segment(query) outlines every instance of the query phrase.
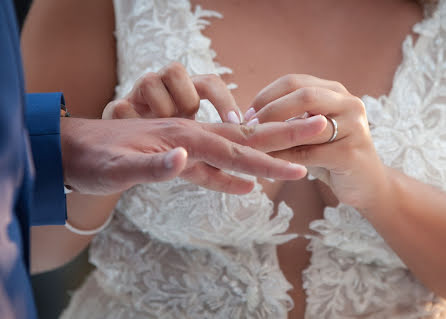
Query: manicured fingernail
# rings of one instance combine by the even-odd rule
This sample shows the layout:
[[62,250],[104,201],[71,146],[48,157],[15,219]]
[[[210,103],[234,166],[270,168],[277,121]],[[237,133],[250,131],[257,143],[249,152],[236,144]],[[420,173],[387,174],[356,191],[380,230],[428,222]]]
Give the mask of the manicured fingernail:
[[241,123],[239,118],[235,112],[234,111],[230,111],[227,116],[229,122],[235,124],[239,124]]
[[244,116],[244,120],[246,121],[249,121],[255,114],[256,113],[254,108],[252,107],[248,109]]
[[258,124],[259,124],[259,120],[256,118],[255,118],[251,120],[245,125],[250,126],[252,126]]
[[239,118],[241,123],[245,121],[244,118],[244,117],[240,109],[238,110]]
[[164,158],[164,164],[165,168],[170,169],[172,169],[175,165],[175,158],[180,154],[183,156],[187,156],[185,149],[181,148],[177,148],[173,150],[172,150],[166,154],[166,155]]

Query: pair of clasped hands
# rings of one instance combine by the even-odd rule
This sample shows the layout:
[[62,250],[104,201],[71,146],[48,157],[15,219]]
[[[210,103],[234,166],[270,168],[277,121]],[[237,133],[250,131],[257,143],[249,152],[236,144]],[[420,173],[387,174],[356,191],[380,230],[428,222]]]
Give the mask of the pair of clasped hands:
[[[64,157],[74,156],[76,160],[64,161],[65,182],[78,192],[97,194],[109,194],[122,191],[136,184],[168,180],[178,176],[198,185],[211,189],[236,194],[243,194],[252,191],[253,182],[227,173],[222,170],[236,171],[256,176],[281,180],[293,180],[303,178],[307,173],[306,167],[317,167],[325,169],[328,174],[327,182],[339,200],[347,204],[362,205],[372,181],[379,178],[382,165],[375,151],[370,135],[364,105],[360,99],[352,95],[340,83],[321,79],[307,75],[286,75],[267,86],[256,96],[244,119],[240,119],[239,108],[224,82],[216,75],[190,76],[180,63],[172,63],[157,73],[148,73],[139,79],[130,93],[124,98],[110,102],[103,111],[103,120],[86,120],[68,119],[61,125],[67,125],[83,132],[62,145]],[[194,120],[201,99],[208,99],[215,107],[224,123],[201,123]],[[339,125],[336,140],[328,143],[335,129],[326,116],[335,119]]]

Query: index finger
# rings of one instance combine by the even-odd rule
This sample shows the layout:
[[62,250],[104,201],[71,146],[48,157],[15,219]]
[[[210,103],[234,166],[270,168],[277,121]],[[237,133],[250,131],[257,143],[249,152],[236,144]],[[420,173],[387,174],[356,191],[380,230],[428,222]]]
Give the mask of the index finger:
[[318,115],[305,119],[298,119],[287,122],[269,122],[252,126],[241,125],[223,124],[200,123],[205,129],[232,141],[239,144],[249,146],[264,152],[270,152],[282,150],[301,145],[313,143],[319,138],[322,141],[327,141],[326,136],[321,136],[327,125],[327,120],[324,116]]
[[200,98],[209,100],[214,106],[219,114],[223,122],[228,122],[236,124],[240,124],[242,122],[241,113],[237,105],[233,96],[222,79],[214,74],[210,74],[206,75],[200,75],[191,77]]
[[276,80],[261,90],[252,103],[252,107],[256,113],[269,103],[304,87],[321,87],[343,94],[350,94],[346,88],[339,82],[322,79],[314,76],[303,74],[288,74]]
[[261,177],[271,178],[281,180],[293,180],[303,178],[307,172],[304,166],[279,159],[274,158],[262,152],[246,146],[235,143],[214,133],[203,130],[198,138],[192,135],[185,141],[187,145],[181,145],[187,149],[191,158],[203,161],[210,165],[220,169],[224,169]]

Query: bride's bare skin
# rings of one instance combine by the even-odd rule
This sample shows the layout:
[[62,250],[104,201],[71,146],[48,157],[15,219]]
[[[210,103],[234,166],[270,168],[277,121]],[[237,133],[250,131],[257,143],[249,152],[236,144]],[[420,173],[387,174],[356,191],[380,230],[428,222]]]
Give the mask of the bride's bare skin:
[[[234,73],[225,77],[225,81],[237,83],[239,87],[233,92],[240,109],[246,111],[255,95],[269,83],[285,74],[294,73],[304,73],[341,82],[356,96],[367,94],[374,96],[388,93],[391,87],[394,73],[401,60],[401,44],[413,25],[422,19],[422,10],[415,1],[403,0],[347,0],[331,1],[261,0],[255,1],[225,0],[192,0],[192,6],[201,5],[204,9],[216,10],[224,15],[224,19],[215,19],[203,33],[212,39],[212,47],[217,53],[218,62],[233,69]],[[97,116],[102,113],[102,108],[111,97],[116,80],[115,70],[116,64],[113,44],[109,37],[113,31],[113,13],[110,1],[37,0],[28,26],[24,34],[25,65],[28,71],[27,83],[30,90],[63,90],[69,101],[74,101],[71,111],[80,116]],[[329,191],[318,183],[303,181],[283,184],[264,182],[266,192],[277,202],[284,200],[294,209],[295,214],[289,232],[308,233],[308,222],[321,217],[324,206],[337,203]],[[305,295],[302,289],[301,271],[307,267],[310,255],[305,249],[307,242],[300,238],[278,248],[280,264],[287,278],[295,287],[291,294],[296,305],[288,318],[303,318],[305,307]],[[105,219],[113,200],[106,200],[88,199],[96,203],[96,207],[82,203],[85,199],[72,199],[68,209],[78,209],[96,216],[92,222],[95,226]],[[63,54],[57,57],[45,55],[43,39],[59,39],[61,49],[72,47],[71,55]],[[77,252],[90,238],[80,238],[60,229],[60,236],[67,236]],[[55,24],[40,32],[31,26],[40,19]],[[89,85],[87,79],[96,76],[101,87]],[[45,251],[59,251],[49,248],[57,244],[53,240],[44,244]],[[33,53],[33,44],[36,51],[40,44],[39,54]],[[45,19],[45,14],[51,14],[52,19]],[[87,56],[73,54],[76,50]],[[55,17],[64,17],[59,23]],[[103,209],[103,218],[98,212]],[[41,77],[43,70],[47,76]],[[63,46],[65,40],[68,47]]]
[[[223,14],[224,19],[214,19],[211,25],[202,32],[212,40],[212,47],[217,53],[216,61],[233,69],[233,74],[222,77],[228,82],[236,83],[239,87],[232,92],[241,110],[246,112],[256,94],[264,87],[284,74],[311,74],[321,78],[335,80],[344,84],[353,95],[360,96],[366,95],[379,96],[388,93],[391,88],[394,74],[402,58],[401,45],[414,24],[422,19],[422,10],[414,1],[398,0],[367,0],[359,2],[354,0],[329,1],[261,0],[255,2],[236,0],[219,1],[215,0],[192,0],[192,6],[201,5],[204,9],[215,10]],[[263,182],[265,191],[277,203],[284,200],[292,207],[295,213],[289,232],[308,233],[308,224],[313,220],[321,217],[325,205],[333,205],[337,202],[328,188],[320,182],[303,181],[280,183]],[[295,303],[295,309],[289,314],[289,318],[303,318],[305,307],[305,294],[302,287],[301,272],[308,266],[310,254],[306,249],[308,241],[301,238],[279,246],[278,251],[281,268],[294,287],[290,293]]]

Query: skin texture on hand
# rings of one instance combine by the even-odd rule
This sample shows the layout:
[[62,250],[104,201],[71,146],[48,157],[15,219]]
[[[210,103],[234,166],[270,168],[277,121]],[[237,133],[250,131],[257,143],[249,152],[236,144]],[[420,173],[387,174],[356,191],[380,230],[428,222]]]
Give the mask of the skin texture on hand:
[[327,181],[339,201],[360,209],[366,208],[373,203],[375,195],[383,189],[382,185],[388,185],[384,166],[375,151],[370,133],[364,104],[360,99],[350,94],[342,84],[307,75],[288,75],[278,79],[260,92],[252,103],[255,113],[252,117],[251,122],[255,119],[260,123],[272,121],[282,121],[305,114],[320,114],[336,119],[338,126],[338,133],[335,140],[328,143],[334,131],[333,124],[327,125],[324,132],[316,136],[308,144],[270,154],[294,162],[298,162],[311,167],[321,167],[327,171]]
[[[237,124],[203,124],[192,120],[176,118],[162,119],[89,120],[69,118],[62,119],[61,134],[65,183],[78,192],[103,195],[117,193],[137,184],[167,180],[179,175],[184,171],[186,180],[191,172],[187,170],[197,161],[209,166],[204,175],[194,176],[201,186],[238,194],[248,193],[252,188],[252,182],[229,175],[217,169],[225,169],[262,177],[287,180],[300,179],[306,175],[306,170],[303,166],[279,159],[275,159],[250,147],[263,148],[262,151],[276,151],[298,145],[303,140],[322,131],[326,125],[325,119],[321,117],[315,121],[288,123],[271,123],[249,130],[249,135]],[[217,184],[211,183],[212,177],[218,180]],[[233,142],[223,136],[236,140],[239,144]],[[271,143],[272,139],[280,143]]]
[[[231,93],[221,78],[215,75],[201,75],[190,77],[184,67],[179,63],[174,62],[168,65],[157,73],[147,73],[138,80],[131,91],[123,98],[111,102],[104,108],[103,119],[126,119],[143,118],[147,119],[171,117],[193,119],[199,108],[200,99],[208,99],[214,106],[218,112],[223,122],[229,122],[237,125],[241,124],[240,112]],[[209,162],[209,158],[203,161],[196,152],[206,144],[208,154],[212,151],[217,151],[218,145],[227,143],[219,137],[205,138],[209,133],[191,137],[182,144],[175,146],[183,146],[191,155],[187,164],[180,176],[196,184],[215,190],[238,194],[242,194],[251,190],[253,186],[252,182],[224,173],[221,168],[245,172],[247,171],[238,164],[244,165],[237,157],[242,154],[239,145],[229,145],[230,151],[220,149],[217,161],[213,163]],[[254,126],[222,126],[210,124],[200,124],[172,119],[170,123],[174,123],[201,128],[215,133],[239,144],[251,146],[265,152],[284,149],[305,143],[305,138],[319,134],[327,124],[325,118],[319,117],[314,118],[290,124],[279,123],[264,125],[261,129]],[[255,157],[252,153],[251,162],[246,164],[253,167],[260,164],[265,155],[258,153]],[[176,136],[182,136],[189,133],[179,130]],[[258,176],[263,176],[257,171],[249,173]],[[226,167],[231,160],[231,167]],[[190,130],[184,126],[185,131]]]

